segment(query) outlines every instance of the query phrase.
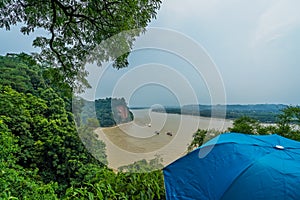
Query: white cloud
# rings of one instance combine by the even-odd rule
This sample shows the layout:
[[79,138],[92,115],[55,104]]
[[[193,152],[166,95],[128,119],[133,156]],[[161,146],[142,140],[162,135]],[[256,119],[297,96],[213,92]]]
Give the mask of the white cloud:
[[255,46],[273,41],[285,36],[287,34],[294,28],[300,25],[300,13],[298,9],[300,5],[300,1],[292,0],[278,0],[267,8],[264,13],[260,16],[255,34],[254,39],[253,45]]

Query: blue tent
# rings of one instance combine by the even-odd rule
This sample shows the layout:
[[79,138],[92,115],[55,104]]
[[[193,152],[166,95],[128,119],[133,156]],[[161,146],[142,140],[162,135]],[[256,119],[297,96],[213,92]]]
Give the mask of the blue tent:
[[[199,148],[172,163],[164,168],[164,176],[167,199],[231,199],[265,199],[300,199],[300,142],[295,141],[276,135],[257,136],[234,133],[227,133],[219,136],[211,140]],[[208,154],[202,158],[202,153]]]

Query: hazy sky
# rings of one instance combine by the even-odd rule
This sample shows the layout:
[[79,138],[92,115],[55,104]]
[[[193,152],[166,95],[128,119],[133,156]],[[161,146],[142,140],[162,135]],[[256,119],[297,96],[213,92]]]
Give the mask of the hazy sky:
[[[203,47],[217,67],[224,83],[227,103],[274,103],[299,104],[300,100],[299,88],[300,84],[300,52],[300,14],[299,10],[300,0],[254,0],[250,1],[234,0],[164,0],[156,18],[149,26],[166,28],[178,31],[196,41]],[[100,81],[96,96],[105,96],[110,93],[117,82],[137,66],[146,65],[150,63],[160,64],[177,70],[184,80],[188,79],[200,103],[210,103],[209,86],[205,85],[205,77],[196,77],[188,63],[167,52],[144,50],[143,52],[135,51],[130,57],[130,68],[120,71],[108,70]],[[189,103],[190,96],[185,94],[184,84],[180,81],[173,81],[180,90],[172,91],[167,84],[164,88],[154,82],[138,87],[128,100],[131,105],[140,105],[144,103],[148,105],[159,104],[177,105],[180,97],[184,104]],[[10,33],[0,29],[0,54],[11,52],[34,51],[31,46],[32,37],[24,36],[13,29]],[[138,77],[142,79],[146,77],[145,74]],[[169,76],[159,72],[154,73]]]

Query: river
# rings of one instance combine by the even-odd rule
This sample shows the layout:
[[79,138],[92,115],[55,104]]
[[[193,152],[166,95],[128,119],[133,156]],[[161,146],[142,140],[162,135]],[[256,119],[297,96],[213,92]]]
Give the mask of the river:
[[[145,109],[141,110],[132,110],[135,118],[132,122],[109,128],[97,128],[95,131],[98,135],[100,139],[104,141],[106,145],[106,150],[108,162],[108,166],[113,169],[116,169],[121,166],[130,164],[136,161],[143,159],[149,160],[154,158],[158,154],[162,159],[162,164],[165,166],[169,164],[185,154],[188,146],[192,140],[192,136],[198,128],[203,129],[212,129],[225,131],[227,128],[232,126],[232,121],[213,118],[208,118],[196,116],[172,114],[153,112],[149,109]],[[171,132],[172,136],[166,134]]]

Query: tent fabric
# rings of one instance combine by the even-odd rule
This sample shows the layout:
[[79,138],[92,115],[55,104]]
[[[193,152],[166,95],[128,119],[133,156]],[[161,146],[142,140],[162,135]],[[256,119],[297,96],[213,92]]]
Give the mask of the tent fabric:
[[[227,133],[219,136],[211,140],[199,148],[172,163],[163,169],[167,199],[251,199],[300,199],[300,143],[277,135],[258,136],[233,133]],[[210,151],[205,157],[201,156],[201,152]]]

